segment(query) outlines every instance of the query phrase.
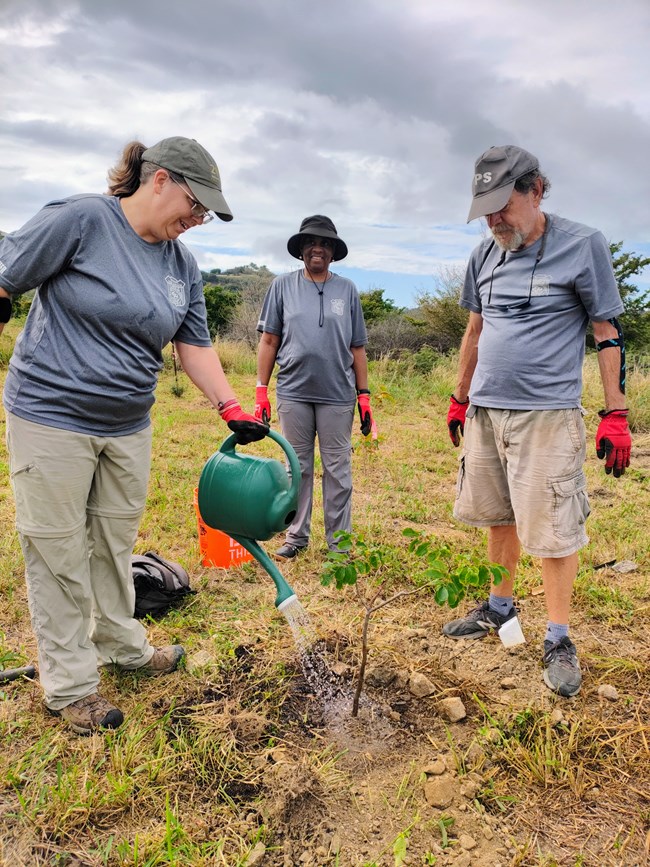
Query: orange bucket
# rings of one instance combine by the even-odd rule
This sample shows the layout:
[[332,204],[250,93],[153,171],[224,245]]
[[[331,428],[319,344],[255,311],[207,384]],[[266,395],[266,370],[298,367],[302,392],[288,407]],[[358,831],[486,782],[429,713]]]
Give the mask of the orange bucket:
[[226,568],[237,566],[254,559],[252,554],[232,538],[220,531],[206,525],[201,516],[198,505],[198,488],[194,488],[194,505],[197,517],[200,552],[203,566]]

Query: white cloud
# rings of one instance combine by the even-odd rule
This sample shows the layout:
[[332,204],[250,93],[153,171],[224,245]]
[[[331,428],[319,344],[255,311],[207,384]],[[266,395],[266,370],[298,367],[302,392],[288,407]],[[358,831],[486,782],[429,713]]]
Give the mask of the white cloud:
[[[0,24],[0,44],[13,49],[33,49],[54,46],[60,37],[69,27],[75,13],[73,7],[60,16],[54,16],[48,19],[29,12],[25,17],[19,17],[12,20],[9,16],[11,4],[7,4],[5,21]],[[14,10],[19,11],[18,4],[14,3]]]
[[205,269],[257,261],[279,271],[295,266],[286,252],[286,239],[308,213],[329,213],[350,245],[349,267],[372,272],[401,273],[418,285],[441,263],[464,261],[481,228],[465,226],[473,161],[489,145],[516,142],[537,153],[554,183],[548,208],[601,228],[608,237],[636,250],[650,235],[649,184],[645,164],[650,145],[650,103],[647,55],[650,7],[639,0],[579,0],[524,4],[517,0],[494,0],[488,5],[469,0],[411,0],[397,5],[391,0],[332,0],[321,10],[309,12],[290,0],[225,0],[213,5],[199,0],[96,3],[92,0],[5,0],[0,31],[3,100],[0,118],[1,167],[0,229],[16,228],[50,197],[105,189],[106,173],[127,141],[136,137],[149,144],[171,134],[194,136],[215,154],[235,220],[194,230],[190,244]]

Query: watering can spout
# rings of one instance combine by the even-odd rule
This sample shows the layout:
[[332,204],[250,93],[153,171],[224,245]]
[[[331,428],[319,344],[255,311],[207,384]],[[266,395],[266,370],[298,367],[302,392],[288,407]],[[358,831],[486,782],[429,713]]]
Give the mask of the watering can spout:
[[275,606],[280,610],[292,601],[297,598],[293,590],[284,578],[277,567],[258,543],[254,540],[243,537],[232,537],[252,554],[269,574],[275,585],[277,593],[276,592]]

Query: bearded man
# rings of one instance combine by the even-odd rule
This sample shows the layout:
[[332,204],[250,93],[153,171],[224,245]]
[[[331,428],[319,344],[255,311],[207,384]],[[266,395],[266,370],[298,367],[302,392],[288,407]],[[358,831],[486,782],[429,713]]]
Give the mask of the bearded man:
[[589,541],[584,527],[590,511],[583,466],[587,455],[581,398],[586,329],[592,323],[605,399],[596,439],[597,456],[606,459],[605,471],[618,479],[629,465],[631,438],[627,422],[623,334],[616,318],[623,310],[607,242],[600,231],[543,211],[541,205],[551,186],[536,157],[518,146],[491,147],[476,160],[468,222],[483,216],[491,234],[471,253],[460,302],[471,313],[461,347],[457,382],[446,422],[455,447],[464,433],[454,512],[455,517],[472,526],[488,528],[488,558],[508,569],[509,577],[491,588],[490,597],[466,615],[443,626],[443,634],[451,638],[481,639],[517,615],[512,595],[520,549],[540,559],[548,620],[543,649],[543,678],[548,687],[566,698],[579,692],[582,678],[576,647],[569,636],[569,616],[572,590],[578,567],[578,550]]

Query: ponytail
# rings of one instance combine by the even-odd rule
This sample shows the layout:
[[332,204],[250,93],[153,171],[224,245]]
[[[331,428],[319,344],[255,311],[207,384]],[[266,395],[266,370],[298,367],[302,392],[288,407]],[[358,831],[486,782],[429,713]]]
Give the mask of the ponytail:
[[108,194],[121,198],[133,195],[136,191],[159,167],[151,163],[142,161],[142,155],[147,147],[139,141],[132,141],[126,145],[118,163],[108,171],[108,179],[109,183]]

